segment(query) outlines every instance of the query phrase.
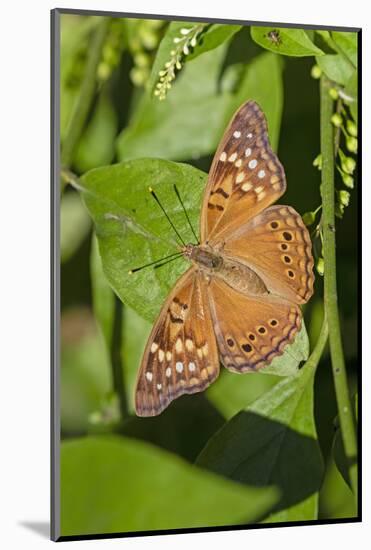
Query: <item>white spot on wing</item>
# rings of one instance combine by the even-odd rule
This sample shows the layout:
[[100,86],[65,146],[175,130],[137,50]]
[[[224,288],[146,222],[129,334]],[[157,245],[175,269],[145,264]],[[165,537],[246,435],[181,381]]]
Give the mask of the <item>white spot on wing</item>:
[[241,136],[241,132],[239,131],[235,131],[233,134],[233,135],[235,138],[239,138]]
[[226,152],[222,152],[219,159],[221,162],[225,162],[226,158],[227,160],[227,156]]
[[249,161],[248,165],[250,169],[254,169],[257,165],[258,164],[256,159],[253,159]]
[[176,368],[177,372],[180,373],[183,371],[183,363],[178,361],[178,363],[177,361],[175,367],[176,365]]
[[242,161],[243,160],[239,159],[235,162],[235,166],[238,167],[240,167],[242,165]]
[[237,182],[235,183],[241,183],[243,181],[245,176],[244,172],[240,172],[237,176],[235,181]]
[[171,376],[172,370],[170,367],[168,367],[165,372],[166,376],[167,377],[169,378]]
[[250,156],[252,151],[251,148],[247,148],[245,151],[245,156],[248,157]]
[[158,348],[159,347],[157,343],[153,342],[151,346],[150,351],[153,353],[155,353]]
[[265,174],[265,171],[264,170],[260,170],[258,173],[258,177],[261,179],[264,178]]
[[163,385],[159,383],[158,385],[157,383],[157,389],[160,390],[161,390],[162,386]]
[[235,152],[231,155],[230,156],[228,160],[231,162],[234,162],[237,158],[237,153]]
[[151,382],[153,378],[153,376],[152,372],[148,372],[150,371],[146,372],[146,377],[149,382]]
[[189,369],[191,372],[195,371],[196,367],[195,363],[194,362],[190,362],[189,365]]

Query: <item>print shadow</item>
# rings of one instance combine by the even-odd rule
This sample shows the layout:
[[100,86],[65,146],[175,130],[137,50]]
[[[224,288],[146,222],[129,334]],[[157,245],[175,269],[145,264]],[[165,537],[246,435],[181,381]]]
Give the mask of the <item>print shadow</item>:
[[261,487],[273,485],[280,489],[281,497],[279,502],[271,512],[278,512],[300,503],[318,491],[323,480],[324,470],[322,457],[318,443],[314,438],[306,436],[282,424],[251,412],[242,411],[225,424],[209,441],[196,460],[196,464],[235,481],[252,486]]
[[192,395],[182,396],[175,401],[157,417],[143,418],[133,417],[125,424],[120,432],[124,435],[144,440],[181,456],[187,460],[193,462],[212,435],[224,424],[225,419],[207,399],[203,393]]

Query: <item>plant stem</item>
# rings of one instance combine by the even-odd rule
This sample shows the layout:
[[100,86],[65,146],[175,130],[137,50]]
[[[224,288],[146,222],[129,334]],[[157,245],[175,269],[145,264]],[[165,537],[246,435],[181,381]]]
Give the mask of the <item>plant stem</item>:
[[[96,28],[89,47],[89,52],[84,75],[79,95],[76,101],[68,126],[61,153],[61,165],[68,168],[72,162],[74,150],[82,133],[94,96],[96,88],[96,75],[98,66],[101,59],[103,47],[108,28],[109,18],[102,18],[99,24]],[[60,185],[63,186],[63,181]]]
[[333,101],[328,93],[332,83],[323,75],[320,83],[321,101],[321,111],[320,115],[321,123],[322,185],[321,183],[323,232],[324,282],[324,302],[329,328],[329,341],[332,367],[340,425],[352,490],[357,501],[357,444],[355,426],[349,393],[341,336],[337,294],[335,238],[335,197],[334,174],[334,133],[331,118],[333,111]]

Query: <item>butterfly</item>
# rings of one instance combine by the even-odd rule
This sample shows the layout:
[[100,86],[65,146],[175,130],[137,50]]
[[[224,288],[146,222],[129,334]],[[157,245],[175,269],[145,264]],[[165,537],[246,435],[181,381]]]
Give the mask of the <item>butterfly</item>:
[[272,205],[285,192],[286,184],[284,169],[270,146],[265,116],[256,102],[248,101],[237,110],[225,132],[212,163],[204,193],[200,221],[200,244],[188,244],[182,248],[182,253],[191,263],[190,267],[178,280],[166,300],[154,325],[145,348],[136,384],[135,403],[137,416],[154,416],[159,414],[175,399],[184,394],[191,394],[205,390],[219,376],[220,362],[229,370],[238,373],[258,371],[284,352],[285,347],[292,343],[301,327],[302,317],[299,305],[307,302],[312,295],[314,282],[312,250],[309,234],[299,214],[290,206]]

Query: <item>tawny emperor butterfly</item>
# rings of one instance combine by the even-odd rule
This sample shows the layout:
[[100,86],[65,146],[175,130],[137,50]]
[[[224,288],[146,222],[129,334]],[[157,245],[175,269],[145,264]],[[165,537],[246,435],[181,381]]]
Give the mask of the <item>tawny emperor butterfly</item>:
[[201,244],[190,244],[182,248],[182,253],[192,264],[177,282],[164,304],[146,345],[138,377],[135,397],[136,411],[139,416],[157,416],[178,396],[202,391],[216,379],[219,373],[219,359],[226,368],[238,373],[258,370],[283,353],[285,347],[293,341],[301,326],[301,313],[299,305],[308,301],[313,291],[313,261],[309,234],[299,214],[292,207],[280,205],[271,206],[286,190],[285,174],[282,166],[270,147],[265,116],[257,104],[251,100],[240,107],[231,120],[213,160],[204,194],[200,224]]

